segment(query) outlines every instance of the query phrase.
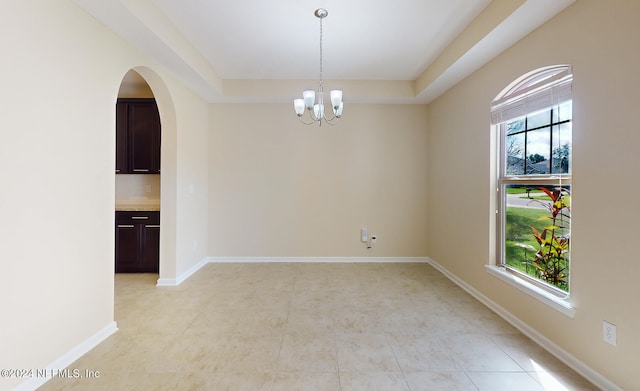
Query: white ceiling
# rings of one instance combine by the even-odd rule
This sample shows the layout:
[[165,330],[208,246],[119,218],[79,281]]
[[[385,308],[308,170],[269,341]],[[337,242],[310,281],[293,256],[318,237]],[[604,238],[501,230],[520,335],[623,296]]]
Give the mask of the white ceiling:
[[319,69],[319,19],[312,14],[321,4],[330,14],[323,20],[324,64],[325,77],[333,79],[380,80],[415,80],[426,67],[480,12],[491,0],[402,0],[394,3],[365,0],[333,1],[313,1],[290,0],[196,1],[152,0],[174,22],[176,26],[206,58],[223,79],[302,79],[317,78]]
[[323,75],[326,82],[344,88],[345,102],[427,103],[523,37],[575,0],[397,0],[393,2],[376,0],[270,0],[73,0],[82,8],[126,40],[161,64],[202,97],[212,102],[291,101],[304,88],[313,87],[319,76],[319,20],[313,14],[316,8],[326,8],[330,15],[323,20]]

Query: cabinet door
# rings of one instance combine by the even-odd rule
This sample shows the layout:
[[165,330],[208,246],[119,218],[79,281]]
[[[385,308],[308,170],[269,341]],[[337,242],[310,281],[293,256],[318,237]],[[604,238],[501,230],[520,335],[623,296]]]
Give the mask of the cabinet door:
[[116,273],[159,273],[160,213],[157,211],[117,211],[115,215],[116,232],[115,247],[115,269]]
[[115,173],[127,173],[127,144],[128,112],[128,105],[125,103],[116,103],[116,152]]
[[142,227],[142,231],[140,267],[140,272],[145,273],[159,273],[159,255],[160,233],[160,225],[144,224]]
[[160,123],[159,114],[155,103],[143,102],[138,103],[129,103],[128,112],[128,116],[129,168],[131,173],[151,173],[155,174],[159,173],[160,167]]
[[138,272],[139,266],[139,249],[140,225],[130,224],[116,224],[115,253],[115,273],[125,273]]

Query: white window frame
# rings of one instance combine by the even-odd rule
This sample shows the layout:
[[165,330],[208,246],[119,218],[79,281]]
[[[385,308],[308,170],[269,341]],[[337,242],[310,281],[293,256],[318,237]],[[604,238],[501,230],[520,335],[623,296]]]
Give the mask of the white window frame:
[[505,241],[504,237],[506,216],[506,184],[571,186],[571,171],[566,174],[551,173],[542,175],[524,174],[520,176],[505,175],[506,125],[509,121],[555,106],[572,99],[571,91],[572,85],[572,68],[568,65],[558,65],[535,70],[519,78],[496,97],[491,106],[491,119],[498,138],[498,155],[496,179],[497,206],[496,215],[496,261],[494,265],[487,265],[487,272],[516,288],[571,317],[576,313],[569,300],[569,293],[519,271],[506,265],[505,256]]

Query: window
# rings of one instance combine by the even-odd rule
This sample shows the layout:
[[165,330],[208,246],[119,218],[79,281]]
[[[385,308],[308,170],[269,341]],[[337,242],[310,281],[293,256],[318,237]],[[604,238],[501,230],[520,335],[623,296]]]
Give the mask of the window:
[[566,296],[569,291],[570,255],[572,116],[572,104],[571,95],[572,75],[570,66],[553,66],[534,71],[518,79],[492,102],[492,124],[497,126],[499,141],[497,187],[498,200],[497,221],[497,240],[499,259],[498,263],[515,276],[558,296]]

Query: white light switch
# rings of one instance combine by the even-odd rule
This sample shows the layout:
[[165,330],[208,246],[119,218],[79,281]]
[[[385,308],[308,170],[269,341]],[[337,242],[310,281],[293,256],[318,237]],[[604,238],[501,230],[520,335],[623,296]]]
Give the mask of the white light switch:
[[367,242],[368,240],[368,232],[367,228],[362,228],[361,231],[361,241],[363,242]]

